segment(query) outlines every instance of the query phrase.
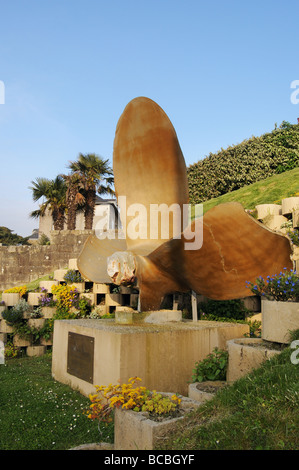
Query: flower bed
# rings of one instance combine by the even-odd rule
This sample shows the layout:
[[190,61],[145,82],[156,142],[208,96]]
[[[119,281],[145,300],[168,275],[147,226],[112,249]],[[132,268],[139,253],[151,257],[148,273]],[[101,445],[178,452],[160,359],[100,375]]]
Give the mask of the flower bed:
[[154,449],[159,440],[164,438],[169,430],[175,426],[178,420],[182,419],[187,412],[197,408],[199,403],[185,397],[180,397],[175,394],[167,393],[159,393],[155,391],[151,391],[142,386],[136,387],[135,382],[142,380],[136,376],[129,379],[128,384],[123,384],[104,386],[96,386],[97,393],[90,396],[91,403],[90,408],[85,412],[89,419],[96,419],[101,422],[108,423],[112,420],[112,413],[115,409],[114,423],[115,433],[114,449],[117,450],[145,450]]

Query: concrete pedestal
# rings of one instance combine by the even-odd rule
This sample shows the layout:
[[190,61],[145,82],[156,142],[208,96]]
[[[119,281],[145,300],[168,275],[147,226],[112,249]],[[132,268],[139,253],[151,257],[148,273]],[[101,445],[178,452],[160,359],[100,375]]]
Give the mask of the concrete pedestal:
[[[225,350],[227,341],[234,338],[239,338],[250,331],[248,325],[243,324],[202,321],[195,322],[189,321],[169,322],[162,324],[152,324],[136,323],[129,325],[121,325],[110,319],[81,319],[79,320],[56,320],[54,327],[52,362],[52,374],[54,379],[68,385],[86,395],[95,392],[94,385],[102,385],[115,384],[119,381],[125,384],[131,376],[139,376],[142,380],[142,385],[150,389],[179,393],[186,396],[188,392],[188,382],[191,378],[195,362],[202,360],[217,347]],[[82,366],[82,370],[91,364],[93,372],[92,379],[88,381],[68,372],[69,349],[68,345],[70,336],[75,334],[84,336],[93,346],[87,345],[88,352]],[[84,356],[84,346],[81,355]],[[78,357],[81,362],[80,351]]]

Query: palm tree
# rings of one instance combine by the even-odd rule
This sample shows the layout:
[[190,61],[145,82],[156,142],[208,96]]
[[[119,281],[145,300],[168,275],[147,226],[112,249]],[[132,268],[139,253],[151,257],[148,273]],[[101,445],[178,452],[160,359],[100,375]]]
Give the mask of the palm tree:
[[31,182],[33,186],[29,187],[32,191],[33,199],[34,203],[44,197],[44,202],[40,205],[40,208],[30,213],[30,217],[35,218],[45,215],[47,209],[49,209],[52,215],[54,227],[54,230],[63,230],[65,221],[66,199],[66,185],[64,179],[60,176],[58,176],[52,180],[45,178],[36,178],[36,181]]
[[73,173],[77,173],[80,175],[81,181],[84,187],[83,194],[85,198],[84,214],[85,220],[85,229],[92,230],[95,207],[96,193],[101,195],[106,194],[114,194],[114,191],[111,186],[114,182],[112,170],[108,164],[108,160],[104,160],[99,156],[93,153],[91,154],[82,154],[80,153],[76,162],[70,162],[69,167]]
[[84,186],[82,182],[82,178],[78,172],[76,172],[66,175],[61,175],[64,179],[66,183],[67,189],[66,194],[67,216],[67,230],[76,230],[76,215],[78,206],[82,206],[85,202],[85,198],[82,192],[84,190]]

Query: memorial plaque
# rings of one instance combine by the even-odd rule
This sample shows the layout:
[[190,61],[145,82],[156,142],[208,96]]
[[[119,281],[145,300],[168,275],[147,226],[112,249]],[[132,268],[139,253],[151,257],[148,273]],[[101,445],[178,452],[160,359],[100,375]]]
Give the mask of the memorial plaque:
[[89,336],[84,335],[71,332],[68,332],[68,342],[67,365],[67,372],[89,383],[93,383],[94,354],[94,338]]

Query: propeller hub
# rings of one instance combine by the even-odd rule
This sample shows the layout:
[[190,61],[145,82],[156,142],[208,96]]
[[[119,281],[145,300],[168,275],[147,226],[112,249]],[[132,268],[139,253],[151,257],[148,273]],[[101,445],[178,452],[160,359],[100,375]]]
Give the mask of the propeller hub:
[[107,272],[113,283],[117,285],[124,285],[133,284],[136,279],[136,263],[135,258],[132,252],[128,251],[122,252],[115,252],[114,254],[107,258]]

